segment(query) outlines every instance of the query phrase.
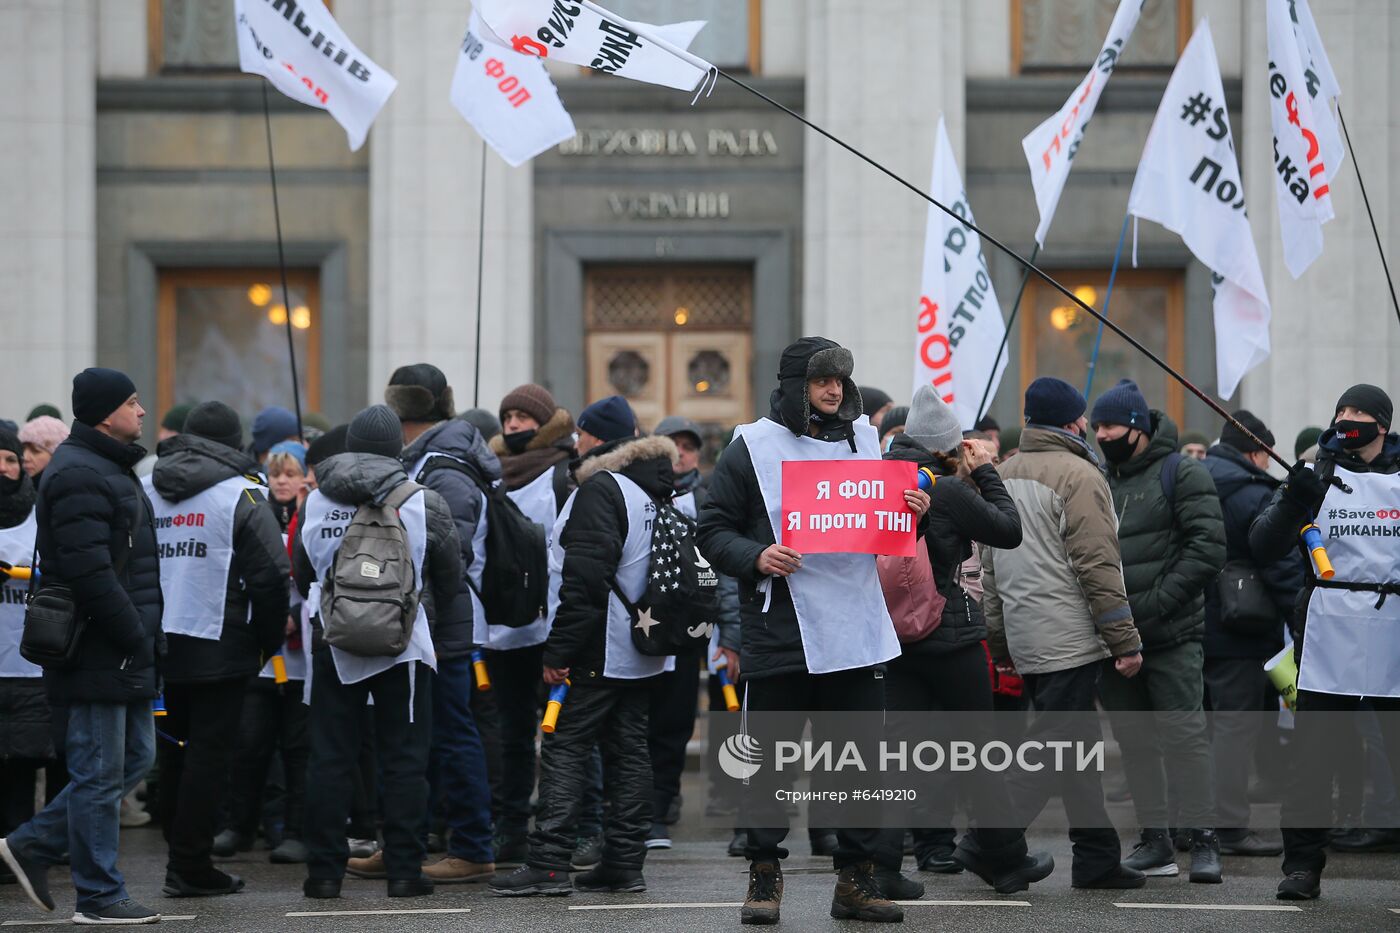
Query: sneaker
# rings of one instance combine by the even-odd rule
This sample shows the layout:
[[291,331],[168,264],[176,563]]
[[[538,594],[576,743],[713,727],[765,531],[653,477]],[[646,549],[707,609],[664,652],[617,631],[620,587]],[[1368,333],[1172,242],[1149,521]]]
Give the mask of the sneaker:
[[522,863],[528,854],[528,835],[524,832],[503,834],[496,836],[494,860],[496,864],[509,864]]
[[497,896],[515,897],[541,895],[548,896],[567,896],[574,892],[568,873],[534,868],[529,866],[522,866],[503,878],[498,876],[490,882],[491,893]]
[[604,865],[598,866],[573,878],[573,886],[575,890],[593,893],[644,893],[647,888],[642,872],[638,870],[616,868]]
[[422,871],[423,875],[438,884],[475,883],[489,880],[494,876],[496,868],[493,862],[474,862],[451,856],[447,856],[432,864],[425,866]]
[[1256,831],[1248,830],[1230,839],[1217,833],[1220,844],[1220,851],[1222,855],[1241,856],[1274,857],[1282,853],[1282,845],[1269,842],[1264,839]]
[[964,870],[963,864],[954,858],[954,848],[941,846],[933,849],[918,858],[918,867],[920,871],[942,874],[958,874]]
[[83,911],[75,912],[71,919],[74,925],[130,925],[155,923],[161,921],[161,914],[143,906],[129,897],[99,910]]
[[1400,833],[1392,829],[1354,829],[1330,841],[1330,847],[1336,851],[1359,853],[1387,853],[1400,852]]
[[383,853],[381,849],[367,858],[349,858],[346,864],[346,872],[356,878],[375,880],[387,878],[387,870]]
[[212,855],[219,857],[231,857],[238,853],[251,851],[253,844],[253,839],[232,829],[224,829],[213,838]]
[[902,908],[883,895],[875,880],[873,864],[869,861],[845,867],[839,871],[829,915],[836,919],[851,919],[873,922],[899,923],[903,921],[904,915]]
[[1220,858],[1220,844],[1216,834],[1209,830],[1194,830],[1191,836],[1189,881],[1194,883],[1218,884],[1222,882],[1222,872]]
[[48,888],[46,867],[25,857],[17,850],[12,848],[5,839],[0,839],[0,859],[15,877],[21,888],[29,899],[38,907],[49,912],[55,911],[55,905]]
[[162,891],[164,896],[174,898],[206,897],[219,896],[237,893],[244,888],[244,882],[239,876],[227,874],[211,867],[207,872],[180,874],[168,869]]
[[1125,864],[1121,864],[1104,875],[1086,881],[1072,880],[1072,887],[1078,889],[1123,890],[1141,888],[1145,886],[1147,877],[1143,872],[1130,868]]
[[1310,871],[1295,871],[1287,875],[1284,880],[1279,883],[1276,896],[1279,900],[1311,900],[1320,897],[1320,872]]
[[570,869],[574,871],[584,871],[595,867],[602,862],[603,838],[600,834],[592,836],[578,838],[571,858]]
[[309,853],[307,847],[301,840],[292,838],[284,838],[281,844],[272,850],[269,855],[269,862],[276,864],[304,864],[308,859]]
[[128,795],[122,799],[119,812],[119,825],[123,828],[134,828],[148,825],[152,820],[152,815],[143,808],[132,796]]
[[1047,853],[1029,853],[1009,865],[997,865],[985,858],[981,852],[965,836],[963,841],[955,851],[953,857],[959,864],[975,874],[1000,894],[1010,894],[1029,889],[1030,884],[1043,880],[1054,871],[1054,859]]
[[741,923],[747,925],[767,925],[778,924],[780,917],[780,908],[783,892],[783,878],[780,862],[772,861],[753,861],[750,866],[748,891],[741,912]]
[[742,830],[736,830],[726,850],[727,857],[745,857],[748,845],[748,836],[746,832]]
[[830,830],[813,832],[809,834],[812,857],[834,857],[839,844],[837,834]]
[[381,849],[378,843],[375,839],[348,838],[347,842],[350,858],[366,859],[372,856]]
[[1177,876],[1179,872],[1172,844],[1165,830],[1155,829],[1142,830],[1141,840],[1134,848],[1132,854],[1121,863],[1126,867],[1138,871],[1149,877]]
[[875,882],[881,894],[886,898],[893,901],[909,901],[921,899],[925,892],[925,885],[921,882],[906,877],[902,872],[893,869],[879,868],[874,871]]
[[671,849],[672,845],[668,826],[662,823],[653,822],[645,842],[645,848],[650,849]]

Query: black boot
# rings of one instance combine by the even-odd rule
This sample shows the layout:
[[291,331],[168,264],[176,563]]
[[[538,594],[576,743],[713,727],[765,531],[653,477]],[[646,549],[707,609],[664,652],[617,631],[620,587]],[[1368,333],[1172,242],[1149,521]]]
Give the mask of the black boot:
[[535,868],[528,866],[523,866],[504,876],[498,875],[490,884],[490,891],[497,896],[515,897],[536,895],[557,896],[569,895],[574,891],[568,873]]
[[1193,830],[1190,851],[1190,867],[1189,880],[1194,883],[1218,884],[1222,882],[1222,873],[1220,857],[1220,843],[1216,834],[1209,830]]
[[1010,894],[1028,889],[1031,884],[1042,880],[1054,871],[1054,859],[1047,853],[1026,854],[1006,864],[998,864],[989,859],[965,837],[963,841],[951,856],[962,866],[975,874],[1000,894]]
[[610,893],[642,893],[646,891],[646,883],[640,870],[617,868],[601,864],[591,870],[581,873],[572,879],[574,890],[585,892]]

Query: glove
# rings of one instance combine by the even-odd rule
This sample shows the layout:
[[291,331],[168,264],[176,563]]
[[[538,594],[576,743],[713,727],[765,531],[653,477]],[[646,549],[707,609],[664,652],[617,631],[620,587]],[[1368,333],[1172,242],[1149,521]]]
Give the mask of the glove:
[[1327,484],[1304,462],[1300,460],[1290,470],[1283,489],[1283,497],[1297,506],[1310,513],[1314,513],[1320,506],[1327,493]]

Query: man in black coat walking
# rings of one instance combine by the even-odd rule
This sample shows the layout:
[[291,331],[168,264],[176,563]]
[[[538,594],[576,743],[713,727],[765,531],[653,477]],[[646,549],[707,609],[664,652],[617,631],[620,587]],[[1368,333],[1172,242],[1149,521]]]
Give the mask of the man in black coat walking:
[[158,657],[164,654],[159,560],[151,505],[131,469],[147,453],[138,443],[145,414],[129,376],[111,369],[90,368],[74,377],[72,400],[75,419],[70,437],[60,445],[44,473],[39,492],[37,544],[44,584],[69,587],[82,631],[76,657],[70,665],[44,672],[50,702],[68,705],[67,756],[71,782],[44,810],[0,843],[0,855],[33,903],[50,912],[56,907],[47,887],[47,870],[68,855],[77,896],[74,923],[156,922],[161,916],[131,899],[116,865],[120,800],[144,778],[155,757],[151,701],[156,695]]

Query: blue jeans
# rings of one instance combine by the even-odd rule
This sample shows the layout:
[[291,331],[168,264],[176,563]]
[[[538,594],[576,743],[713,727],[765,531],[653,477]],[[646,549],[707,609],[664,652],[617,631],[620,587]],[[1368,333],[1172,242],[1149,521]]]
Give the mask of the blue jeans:
[[493,850],[490,787],[483,744],[470,705],[472,692],[475,688],[471,656],[464,657],[439,660],[433,695],[434,705],[429,773],[434,799],[445,803],[445,823],[450,830],[448,855],[473,862],[492,862]]
[[123,878],[116,865],[119,835],[120,800],[144,778],[155,760],[155,731],[150,699],[143,699],[124,704],[74,702],[69,708],[66,753],[71,782],[36,816],[9,836],[8,845],[47,867],[60,863],[66,851],[69,855],[78,911],[99,911],[128,897]]

